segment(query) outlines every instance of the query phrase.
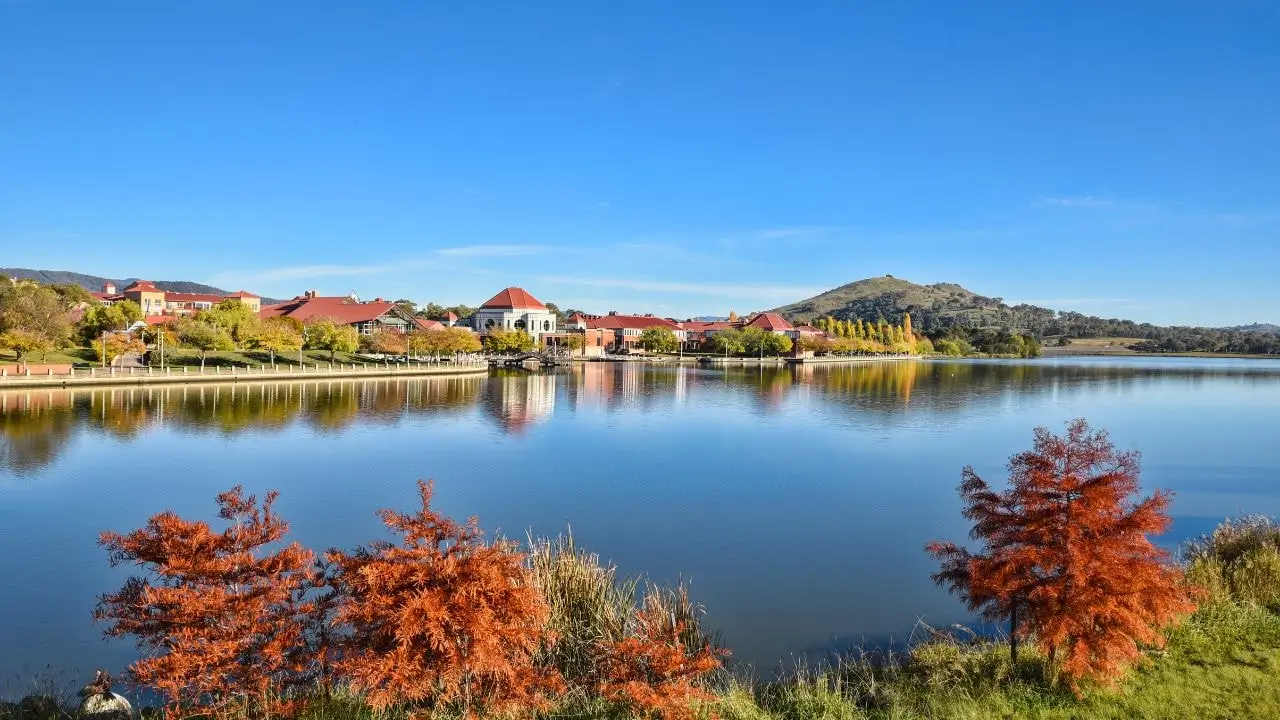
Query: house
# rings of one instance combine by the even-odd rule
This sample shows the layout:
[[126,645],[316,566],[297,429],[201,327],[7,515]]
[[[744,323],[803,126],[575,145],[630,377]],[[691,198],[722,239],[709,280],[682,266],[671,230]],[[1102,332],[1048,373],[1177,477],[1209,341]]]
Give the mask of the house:
[[403,333],[418,329],[427,329],[428,322],[440,327],[444,326],[434,321],[423,321],[413,315],[401,305],[379,298],[372,301],[360,301],[357,296],[318,296],[315,290],[309,290],[303,295],[282,303],[262,307],[258,315],[263,318],[288,317],[304,323],[311,318],[325,317],[356,328],[362,335],[370,335],[379,330],[389,330]]
[[656,316],[652,314],[638,315],[625,315],[612,311],[604,316],[587,316],[576,314],[574,324],[583,326],[588,333],[601,330],[608,341],[608,349],[615,351],[629,351],[638,346],[644,331],[650,328],[662,328],[670,330],[682,346],[687,340],[686,330],[681,324],[673,320]]
[[509,287],[498,293],[483,304],[471,318],[472,327],[477,332],[482,334],[495,330],[523,330],[539,341],[543,335],[557,333],[557,316],[548,310],[544,304],[522,288],[516,287]]
[[794,341],[799,339],[799,334],[791,323],[777,313],[767,312],[755,314],[742,323],[741,328],[755,328],[790,338]]
[[225,296],[214,294],[172,292],[159,289],[151,281],[137,280],[119,292],[113,283],[104,283],[101,292],[89,294],[101,303],[109,305],[122,300],[132,300],[140,306],[145,316],[186,315],[211,308],[224,300],[231,299],[248,306],[252,312],[257,313],[261,310],[261,297],[242,290]]

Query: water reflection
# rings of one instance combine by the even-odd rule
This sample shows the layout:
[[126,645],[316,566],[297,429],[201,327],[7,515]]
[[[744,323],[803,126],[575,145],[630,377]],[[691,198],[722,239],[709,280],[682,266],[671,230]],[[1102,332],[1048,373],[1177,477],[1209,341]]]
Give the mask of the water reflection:
[[457,413],[477,405],[505,433],[521,433],[553,416],[560,391],[569,412],[593,409],[663,411],[691,402],[722,403],[745,397],[753,412],[766,415],[783,411],[792,400],[823,399],[822,412],[844,412],[855,418],[866,412],[892,416],[914,410],[949,413],[977,404],[1092,389],[1107,391],[1135,390],[1151,383],[1197,385],[1204,382],[1273,383],[1280,375],[1280,365],[1263,362],[1213,363],[1078,361],[1068,362],[897,362],[710,369],[633,364],[590,363],[551,373],[500,371],[489,377],[337,380],[283,383],[187,385],[154,387],[0,392],[0,469],[16,475],[28,474],[53,463],[82,427],[126,441],[154,427],[165,426],[189,433],[232,433],[277,429],[299,423],[318,432],[338,432],[358,424],[393,425],[406,416]]

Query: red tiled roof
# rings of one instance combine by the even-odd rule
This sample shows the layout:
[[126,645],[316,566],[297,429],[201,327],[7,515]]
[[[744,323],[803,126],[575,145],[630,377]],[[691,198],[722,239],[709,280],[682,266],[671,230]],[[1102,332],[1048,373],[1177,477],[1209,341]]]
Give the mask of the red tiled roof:
[[652,327],[662,327],[675,331],[684,329],[680,324],[671,320],[654,316],[644,316],[612,314],[594,318],[590,318],[586,320],[587,329],[644,329]]
[[480,308],[487,309],[539,310],[546,310],[546,306],[526,291],[517,287],[509,287],[500,292],[484,303]]
[[361,303],[345,296],[331,297],[295,298],[284,303],[262,307],[258,316],[265,318],[283,316],[289,317],[302,321],[315,317],[329,317],[345,324],[351,324],[375,320],[395,308],[396,304],[392,302],[378,301]]
[[170,315],[149,315],[144,318],[144,322],[148,325],[151,326],[163,324],[169,324],[176,320],[178,316]]
[[724,321],[684,321],[682,324],[685,329],[690,332],[700,332],[726,330],[739,327],[740,323]]
[[97,292],[89,292],[90,296],[99,301],[116,300],[122,297],[118,294],[112,294]]
[[240,290],[225,296],[231,298],[259,298],[261,297],[243,290]]
[[457,314],[452,311],[445,312],[445,319],[449,321],[456,322],[459,318]]
[[221,302],[224,298],[223,296],[214,294],[188,293],[165,292],[165,303],[172,302],[192,303],[205,302],[215,304]]
[[420,329],[436,331],[434,330],[443,330],[446,326],[441,322],[433,320],[419,318],[415,318],[415,322]]
[[141,280],[137,280],[125,288],[124,292],[136,291],[141,292],[161,292],[154,284],[149,281]]
[[814,334],[825,335],[824,331],[811,325],[803,324],[795,327],[795,330],[805,334]]
[[791,324],[780,315],[776,313],[769,312],[759,314],[746,323],[746,327],[754,327],[770,331],[786,331],[795,329]]

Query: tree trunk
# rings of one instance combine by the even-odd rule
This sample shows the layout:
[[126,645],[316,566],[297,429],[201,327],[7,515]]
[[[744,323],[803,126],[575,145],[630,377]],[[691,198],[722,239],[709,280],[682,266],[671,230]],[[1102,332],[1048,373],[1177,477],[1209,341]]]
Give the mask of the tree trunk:
[[201,367],[202,373],[205,368],[205,364],[206,354],[203,350],[201,353]]
[[1018,625],[1018,604],[1015,600],[1011,608],[1010,631],[1010,648],[1011,666],[1015,674],[1018,662],[1018,637],[1017,633]]

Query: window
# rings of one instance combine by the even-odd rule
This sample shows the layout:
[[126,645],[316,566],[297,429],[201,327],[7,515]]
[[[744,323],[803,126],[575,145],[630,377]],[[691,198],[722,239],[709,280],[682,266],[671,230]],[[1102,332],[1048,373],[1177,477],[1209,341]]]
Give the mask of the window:
[[491,318],[489,318],[489,319],[485,321],[485,327],[489,329],[493,328],[495,325],[495,321]]
[[526,327],[526,322],[523,318],[515,321],[515,328],[523,331]]
[[543,325],[543,330],[546,331],[550,331],[550,321],[548,321],[544,320]]

